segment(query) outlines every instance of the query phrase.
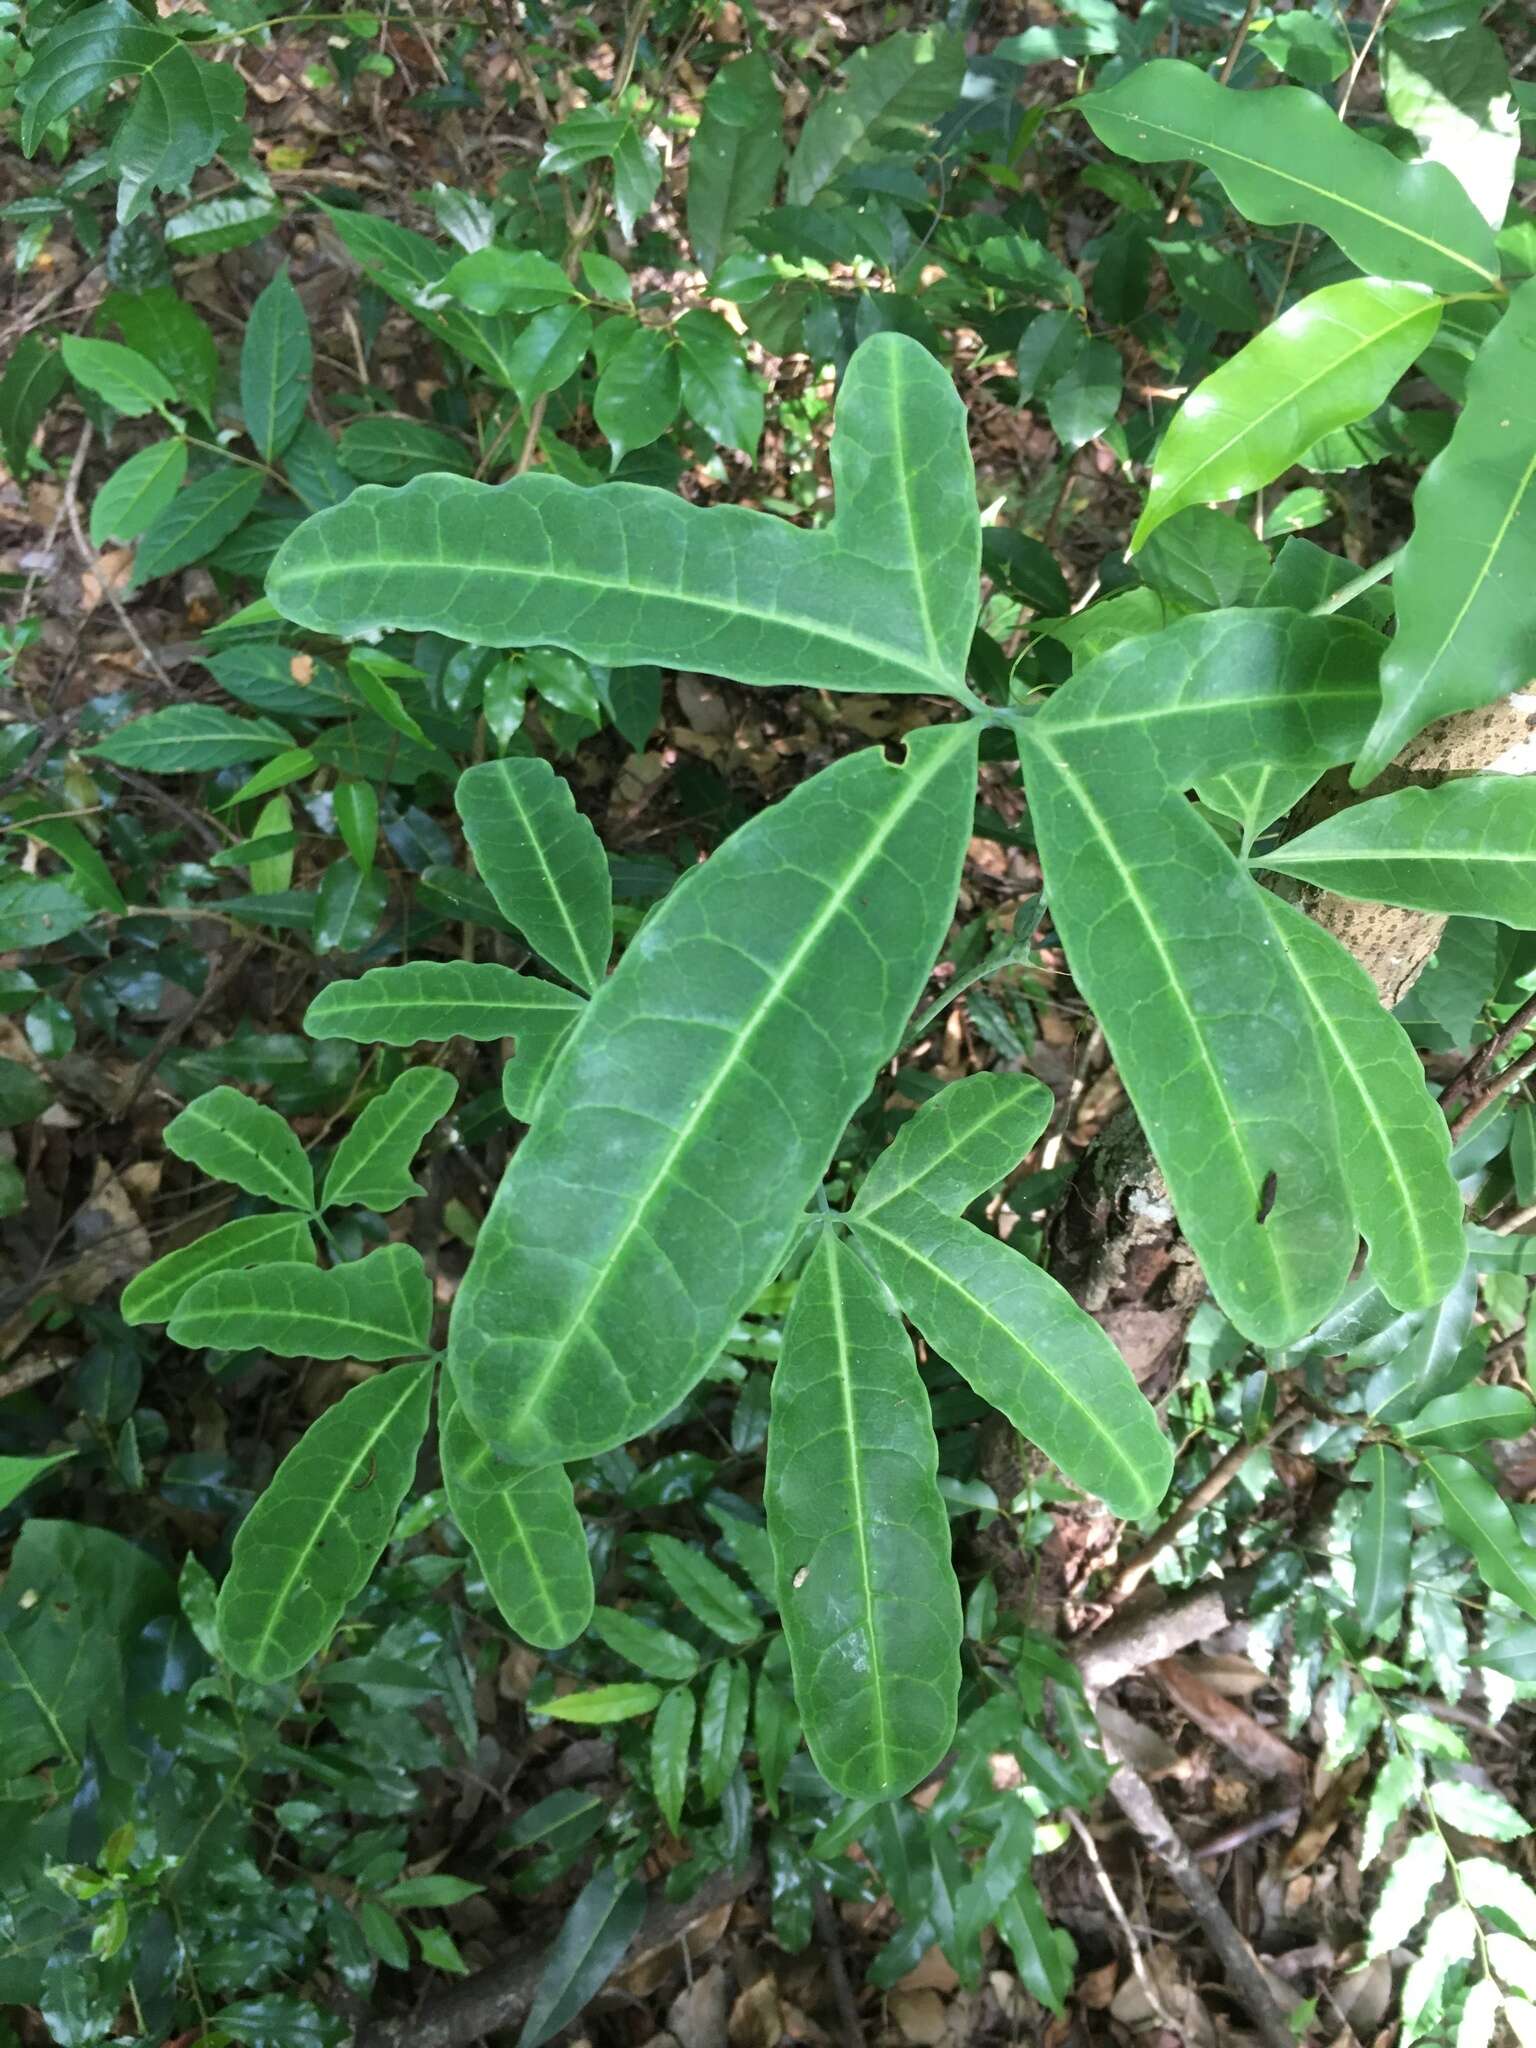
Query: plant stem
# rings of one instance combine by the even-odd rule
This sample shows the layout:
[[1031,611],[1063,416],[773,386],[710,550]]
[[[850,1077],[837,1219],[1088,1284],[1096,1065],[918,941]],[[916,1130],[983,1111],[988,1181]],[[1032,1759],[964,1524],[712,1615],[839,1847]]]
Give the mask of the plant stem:
[[1364,592],[1393,574],[1405,551],[1406,544],[1382,558],[1343,585],[1329,597],[1311,609],[1311,616],[1326,616],[1337,612]]

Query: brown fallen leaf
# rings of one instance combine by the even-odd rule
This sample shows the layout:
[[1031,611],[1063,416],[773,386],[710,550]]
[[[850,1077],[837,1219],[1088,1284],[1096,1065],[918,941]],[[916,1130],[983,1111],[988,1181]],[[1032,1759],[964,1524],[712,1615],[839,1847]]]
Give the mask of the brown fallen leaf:
[[1347,1813],[1356,1790],[1370,1769],[1370,1759],[1363,1757],[1354,1760],[1340,1773],[1305,1820],[1284,1861],[1283,1871],[1288,1876],[1307,1870],[1315,1862],[1334,1834]]
[[738,1996],[731,2010],[728,2025],[729,2048],[773,2048],[786,2034],[776,1986],[772,1976],[765,1975]]
[[946,2009],[943,2001],[933,1989],[891,1993],[889,2001],[890,2017],[905,2040],[925,2048],[935,2048],[944,2040],[946,2032]]
[[1285,1779],[1300,1782],[1306,1769],[1302,1759],[1290,1745],[1192,1671],[1180,1658],[1169,1658],[1152,1665],[1149,1670],[1186,1715],[1248,1768],[1256,1776],[1264,1780]]

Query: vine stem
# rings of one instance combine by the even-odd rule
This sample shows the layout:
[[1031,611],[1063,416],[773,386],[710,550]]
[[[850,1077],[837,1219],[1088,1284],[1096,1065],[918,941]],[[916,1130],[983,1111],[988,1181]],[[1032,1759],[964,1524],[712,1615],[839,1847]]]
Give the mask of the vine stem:
[[1394,550],[1344,584],[1328,598],[1312,608],[1311,616],[1326,616],[1335,613],[1364,592],[1393,574],[1400,562],[1406,548],[1406,544]]

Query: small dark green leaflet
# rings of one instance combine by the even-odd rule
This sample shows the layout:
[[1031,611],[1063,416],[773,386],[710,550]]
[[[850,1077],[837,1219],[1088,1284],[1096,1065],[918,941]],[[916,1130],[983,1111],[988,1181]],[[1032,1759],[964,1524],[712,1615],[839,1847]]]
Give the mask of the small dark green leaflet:
[[1351,1538],[1351,1551],[1355,1572],[1355,1600],[1358,1623],[1366,1641],[1382,1636],[1390,1642],[1400,1626],[1403,1600],[1407,1587],[1412,1529],[1407,1504],[1412,1475],[1402,1456],[1388,1445],[1373,1444],[1362,1455],[1359,1470],[1368,1485]]

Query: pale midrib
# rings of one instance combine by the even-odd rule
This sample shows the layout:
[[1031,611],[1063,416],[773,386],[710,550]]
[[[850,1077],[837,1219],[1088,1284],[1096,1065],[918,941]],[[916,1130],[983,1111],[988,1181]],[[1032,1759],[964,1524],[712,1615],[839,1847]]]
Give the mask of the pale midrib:
[[1486,281],[1497,282],[1496,274],[1439,241],[1371,208],[1259,158],[1247,157],[1242,152],[1143,115],[1129,116],[1117,110],[1117,117],[1133,127],[1152,129],[1188,147],[1187,154],[1199,163],[1201,150],[1210,151],[1252,171],[1292,185],[1418,243]]
[[[1122,861],[1102,815],[1084,785],[1053,746],[1037,739],[1036,744],[1049,756],[1065,784],[1069,785],[1136,913],[1163,971],[1165,988],[1184,1019],[1210,1087],[1224,1116],[1217,1126],[1257,1202],[1258,1192],[1250,1162],[1238,1136],[1237,1119],[1224,1079],[1212,1060],[1208,1045],[1132,869]],[[1266,1239],[1263,1248],[1277,1293],[1288,1313],[1294,1314],[1295,1298],[1288,1273]]]
[[[1507,510],[1487,549],[1484,559],[1460,607],[1435,651],[1420,673],[1418,687],[1422,689],[1448,652],[1467,615],[1476,601],[1493,570],[1493,566],[1536,474],[1536,453],[1532,454]],[[1412,565],[1405,559],[1403,567],[1408,570]]]
[[[1475,1509],[1453,1482],[1453,1477],[1446,1469],[1449,1458],[1458,1454],[1434,1456],[1430,1461],[1432,1475],[1436,1483],[1454,1502],[1467,1521],[1482,1532],[1484,1540],[1505,1569],[1522,1584],[1528,1585],[1529,1562],[1508,1544],[1507,1528],[1512,1525],[1518,1539],[1519,1531],[1502,1500],[1495,1494],[1495,1499],[1505,1517],[1496,1535],[1490,1537],[1483,1515]],[[1522,1543],[1521,1550],[1530,1548]]]
[[[574,957],[580,964],[585,987],[594,990],[603,978],[606,961],[594,962],[572,917],[545,856],[545,849],[515,780],[509,778],[508,785],[512,806],[523,829],[538,869],[567,933]],[[558,804],[558,791],[551,786],[550,799]],[[577,816],[573,800],[571,807],[571,821]],[[562,816],[559,823],[563,828],[568,821]]]
[[1375,1614],[1385,1560],[1389,1501],[1385,1449],[1378,1445],[1377,1477],[1370,1491],[1370,1503],[1377,1511],[1372,1527],[1366,1531],[1375,1535],[1373,1569],[1366,1577],[1367,1600],[1356,1602],[1368,1614]]
[[[1536,866],[1536,849],[1521,851],[1461,851],[1419,846],[1401,848],[1368,847],[1347,851],[1301,851],[1301,867],[1308,868],[1356,863],[1397,863],[1420,861],[1469,864],[1503,864],[1521,866]],[[1285,852],[1267,858],[1261,863],[1287,873]],[[1295,860],[1299,840],[1293,846],[1290,857]]]
[[839,1399],[843,1414],[849,1488],[852,1499],[852,1519],[869,1650],[869,1674],[875,1721],[875,1739],[882,1780],[889,1780],[892,1767],[892,1747],[883,1669],[883,1656],[876,1621],[876,1601],[865,1514],[865,1498],[859,1459],[860,1441],[849,1378],[850,1352],[841,1279],[837,1270],[838,1248],[831,1246],[827,1258],[829,1299],[835,1326]]
[[[1124,1456],[1112,1430],[1106,1428],[1096,1411],[1078,1396],[1049,1360],[979,1298],[960,1286],[945,1269],[908,1239],[885,1225],[865,1219],[865,1227],[920,1264],[950,1293],[958,1296],[1016,1348],[1027,1353],[1045,1377],[1051,1381],[1064,1401],[1078,1413],[1091,1436],[1110,1451],[1115,1461],[1136,1487],[1144,1490],[1141,1469]],[[975,1226],[961,1221],[954,1227],[972,1231]],[[1040,1268],[1035,1269],[1049,1285],[1056,1285]]]
[[908,486],[910,481],[901,411],[900,376],[895,374],[888,381],[891,409],[891,430],[894,458],[899,481],[897,497],[906,539],[911,579],[914,585],[930,668],[936,673],[940,670],[939,653],[927,586],[919,553]]
[[[292,1554],[291,1566],[269,1608],[266,1623],[259,1638],[256,1662],[264,1664],[266,1652],[277,1634],[277,1625],[304,1565],[312,1554],[321,1531],[326,1527],[348,1491],[353,1490],[355,1473],[367,1467],[377,1445],[418,1391],[413,1379],[412,1385],[403,1389],[395,1403],[357,1448],[345,1471],[345,1478],[334,1487],[321,1516],[313,1523],[310,1535]],[[398,1368],[408,1376],[425,1368]]]
[[649,1187],[633,1206],[630,1218],[572,1315],[566,1332],[532,1380],[519,1406],[525,1415],[539,1402],[547,1385],[564,1364],[570,1346],[582,1332],[592,1306],[647,1218],[652,1204],[666,1184],[677,1161],[777,1009],[806,961],[844,908],[901,823],[938,775],[949,766],[953,748],[936,753],[932,766],[914,780],[879,831],[862,849],[859,859],[809,927],[760,1000],[751,1022],[740,1032],[654,1172]]
[[[770,610],[729,600],[696,596],[684,590],[636,583],[632,580],[568,574],[547,568],[520,568],[482,562],[466,565],[477,577],[488,581],[506,576],[532,584],[565,584],[596,594],[660,600],[714,613],[723,619],[744,619],[797,632],[901,669],[921,680],[925,690],[936,694],[955,695],[952,681],[914,664],[909,654],[894,644],[862,637],[795,613]],[[311,571],[294,579],[299,585],[322,586],[334,576],[440,571],[453,566],[438,558],[408,558],[397,556],[385,559],[355,557],[324,571]]]
[[1071,718],[1057,718],[1050,707],[1039,714],[1032,724],[1047,731],[1053,740],[1083,733],[1093,734],[1119,727],[1147,728],[1161,721],[1181,718],[1221,716],[1250,709],[1269,710],[1286,701],[1307,706],[1357,701],[1370,702],[1376,691],[1362,684],[1324,690],[1268,692],[1249,697],[1184,702],[1163,706],[1143,707],[1122,713],[1093,714]]
[[[310,1166],[311,1182],[309,1195],[304,1195],[301,1182],[284,1180],[281,1162],[270,1160],[260,1146],[250,1141],[237,1129],[210,1123],[204,1126],[236,1151],[265,1169],[270,1169],[290,1194],[270,1197],[279,1201],[286,1201],[292,1206],[307,1213],[313,1212],[313,1170]],[[230,1176],[210,1172],[210,1178],[223,1180]],[[283,1135],[289,1135],[285,1125]],[[260,1193],[267,1190],[249,1190]]]
[[923,1192],[923,1183],[939,1172],[942,1167],[988,1133],[992,1127],[1016,1109],[1017,1104],[1002,1104],[976,1123],[969,1126],[935,1155],[893,1188],[881,1194],[867,1207],[856,1206],[849,1219],[854,1222],[875,1214],[890,1203],[913,1191]]
[[[381,1153],[391,1147],[403,1131],[408,1130],[424,1098],[419,1093],[414,1100],[402,1105],[400,1115],[391,1123],[381,1125],[378,1135],[353,1159],[347,1160],[339,1147],[322,1196],[322,1207],[329,1207],[341,1198],[331,1191],[331,1180],[337,1178],[336,1169],[339,1164],[346,1169],[338,1179],[338,1189],[345,1190],[374,1169]],[[405,1159],[400,1162],[400,1171],[406,1171],[421,1143],[419,1138]]]
[[[519,1481],[514,1477],[498,1487],[487,1486],[485,1490],[503,1510],[504,1519],[510,1527],[513,1544],[522,1556],[537,1593],[551,1636],[557,1636],[563,1632],[563,1619],[555,1603],[530,1534],[513,1504]],[[465,1483],[477,1485],[486,1466],[493,1463],[492,1449],[481,1439],[477,1439],[476,1454],[464,1469]]]

